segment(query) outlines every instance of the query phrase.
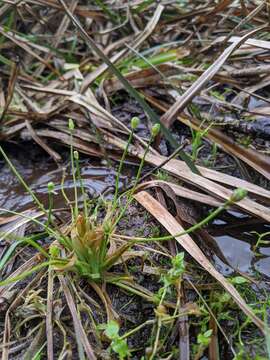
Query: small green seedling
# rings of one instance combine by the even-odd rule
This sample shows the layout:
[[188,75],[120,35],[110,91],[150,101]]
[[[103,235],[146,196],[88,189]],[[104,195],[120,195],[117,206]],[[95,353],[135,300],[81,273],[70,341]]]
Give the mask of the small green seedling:
[[210,329],[203,333],[200,333],[197,338],[197,342],[199,345],[204,347],[204,348],[208,346],[211,340],[212,330]]
[[110,348],[119,356],[120,360],[122,360],[131,355],[128,347],[127,340],[120,337],[119,332],[120,328],[118,323],[116,321],[112,320],[108,322],[108,323],[105,330],[105,334],[111,341],[111,343]]

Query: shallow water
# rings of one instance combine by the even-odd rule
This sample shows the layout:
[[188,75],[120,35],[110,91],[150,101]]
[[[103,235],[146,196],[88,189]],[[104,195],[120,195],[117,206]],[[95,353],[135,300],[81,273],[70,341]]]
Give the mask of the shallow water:
[[[74,186],[70,164],[64,167],[59,167],[53,162],[42,156],[38,158],[32,154],[27,158],[19,152],[7,152],[10,159],[27,184],[36,194],[39,199],[46,205],[48,199],[47,192],[48,194],[47,185],[50,182],[54,182],[55,186],[54,207],[62,207],[66,205],[62,195],[61,188],[65,189],[65,192],[71,201],[74,197]],[[97,162],[93,163],[93,161],[86,158],[80,162],[80,170],[85,190],[90,199],[98,196],[102,194],[107,197],[111,197],[114,191],[114,185],[116,173],[112,168],[108,168],[101,166]],[[18,211],[22,211],[32,207],[33,203],[31,196],[28,192],[24,190],[20,182],[10,169],[8,165],[1,161],[0,166],[0,207],[9,210]],[[121,176],[119,185],[121,189],[126,177]],[[61,184],[64,171],[65,167],[65,174],[63,185]],[[81,187],[78,181],[77,186]]]
[[[270,277],[270,225],[268,224],[259,223],[249,224],[250,217],[236,212],[228,212],[229,216],[234,216],[233,222],[216,220],[216,234],[215,239],[221,251],[227,260],[228,263],[231,267],[225,264],[215,257],[215,261],[219,271],[226,275],[232,274],[234,269],[252,276],[256,275],[256,273]],[[269,234],[262,238],[263,242],[258,243],[259,234],[269,233]],[[246,227],[242,222],[246,220]],[[237,219],[239,219],[239,223],[237,223]]]

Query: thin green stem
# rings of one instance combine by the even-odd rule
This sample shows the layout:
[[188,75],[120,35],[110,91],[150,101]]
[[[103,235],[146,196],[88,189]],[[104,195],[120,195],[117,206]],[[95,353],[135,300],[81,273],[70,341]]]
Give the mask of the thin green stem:
[[52,214],[53,202],[53,192],[49,190],[48,195],[49,204],[48,213],[47,225],[50,225],[51,223]]
[[214,211],[208,216],[200,222],[194,225],[188,229],[184,231],[174,235],[161,237],[159,238],[149,238],[148,241],[153,241],[151,240],[160,241],[171,240],[171,239],[182,236],[188,234],[189,234],[199,229],[210,221],[222,212],[222,211],[226,208],[222,206]]
[[65,168],[63,171],[63,175],[61,181],[61,190],[63,197],[65,200],[68,206],[69,205],[70,207],[72,212],[72,207],[71,202],[67,196],[64,188],[65,176]]
[[151,355],[150,360],[153,360],[157,351],[159,339],[162,323],[161,317],[158,318],[157,331],[154,344],[153,351]]
[[140,330],[144,327],[148,325],[154,324],[157,321],[154,319],[152,320],[148,320],[136,327],[132,329],[128,332],[123,335],[118,339],[123,340],[127,338]]
[[9,213],[15,215],[17,215],[21,217],[29,220],[45,229],[49,235],[54,236],[59,243],[62,244],[70,250],[71,250],[70,244],[68,243],[66,238],[61,234],[58,233],[51,228],[46,225],[48,224],[45,224],[38,220],[30,216],[14,211],[1,208],[0,207],[0,212],[4,212]]
[[26,271],[19,275],[14,277],[9,277],[8,279],[1,281],[0,282],[0,286],[5,286],[10,284],[24,279],[34,273],[46,267],[53,265],[59,265],[60,263],[65,265],[67,262],[67,260],[52,260],[54,261],[50,261],[44,262],[38,265],[27,271]]
[[164,287],[163,290],[162,294],[159,304],[160,306],[163,302],[167,292],[167,287]]
[[84,214],[85,219],[87,218],[88,214],[88,208],[87,204],[86,195],[84,188],[81,174],[80,169],[79,160],[77,157],[75,160],[76,164],[77,176],[80,183],[80,186],[83,198]]
[[[157,351],[158,347],[159,339],[162,323],[162,315],[160,314],[158,315],[157,328],[156,336],[155,338],[153,350],[149,360],[153,360]],[[161,298],[159,304],[159,306],[162,305],[163,302],[165,298],[167,291],[167,287],[164,287]]]
[[121,211],[117,219],[116,220],[113,225],[112,230],[113,231],[121,219],[124,215],[128,207],[132,201],[133,200],[132,196],[134,193],[137,185],[139,181],[140,176],[143,168],[144,162],[145,164],[145,159],[150,147],[150,145],[153,139],[153,136],[151,135],[150,139],[147,144],[147,146],[145,150],[139,166],[139,168],[137,172],[136,177],[134,184],[132,188],[128,194],[127,200],[125,205]]
[[27,238],[22,240],[22,244],[24,242],[30,245],[40,252],[44,257],[49,258],[50,258],[49,254],[37,243],[31,239],[30,239]]
[[[3,255],[0,261],[0,270],[4,267],[9,260],[11,256],[18,246],[25,243],[29,245],[31,245],[43,254],[44,257],[49,258],[49,256],[47,252],[38,244],[32,239],[27,239],[29,238],[22,239],[15,237],[16,242],[12,242],[5,253]],[[5,233],[0,233],[1,237],[5,237]],[[12,240],[12,236],[10,235],[6,237]]]
[[74,164],[73,144],[73,134],[72,130],[70,130],[71,140],[70,152],[71,164],[73,181],[74,191],[74,196],[75,204],[73,209],[72,207],[72,214],[73,220],[76,220],[78,216],[78,196],[76,178],[76,170]]
[[136,177],[133,187],[131,191],[130,197],[132,196],[138,183],[140,177],[145,161],[146,156],[149,151],[150,147],[151,144],[153,140],[153,137],[152,134],[148,143],[142,158],[140,164]]
[[132,129],[131,134],[130,132],[129,137],[123,153],[121,158],[120,163],[117,174],[115,186],[115,191],[113,201],[113,205],[112,209],[115,210],[116,208],[118,198],[119,186],[119,182],[120,176],[122,172],[123,164],[124,166],[124,161],[126,157],[130,143],[131,143],[134,133],[134,129]]
[[217,216],[225,209],[231,204],[231,200],[227,200],[225,204],[221,206],[212,212],[204,219],[198,223],[192,226],[186,230],[176,234],[161,237],[145,238],[136,238],[136,237],[131,240],[134,243],[143,243],[151,241],[164,241],[171,240],[177,237],[180,237],[184,235],[189,234],[197,230],[206,224]]

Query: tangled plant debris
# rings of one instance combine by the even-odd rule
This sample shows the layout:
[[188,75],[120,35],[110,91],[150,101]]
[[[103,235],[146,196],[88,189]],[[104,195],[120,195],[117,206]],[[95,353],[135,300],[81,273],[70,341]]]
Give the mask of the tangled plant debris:
[[[270,200],[269,121],[269,2],[256,0],[222,1],[119,1],[48,0],[4,1],[0,3],[0,140],[0,183],[0,208],[0,351],[2,359],[152,359],[269,359],[269,291],[270,261],[269,244]],[[89,191],[89,185],[96,183],[100,174],[94,164],[110,169],[109,184],[103,190]],[[31,172],[18,165],[19,155],[35,159]],[[54,175],[42,168],[41,155],[50,163]],[[7,173],[13,184],[5,180]]]

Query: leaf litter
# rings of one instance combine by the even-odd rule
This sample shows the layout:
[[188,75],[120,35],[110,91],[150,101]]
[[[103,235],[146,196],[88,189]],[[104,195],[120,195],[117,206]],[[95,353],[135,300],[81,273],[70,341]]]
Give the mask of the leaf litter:
[[[108,283],[86,285],[81,278],[77,284],[71,274],[65,272],[75,261],[72,257],[61,271],[52,265],[27,279],[20,276],[43,263],[44,259],[29,246],[11,245],[26,235],[40,236],[41,230],[37,224],[42,216],[27,194],[11,186],[1,193],[2,209],[0,259],[2,280],[19,278],[0,288],[0,307],[5,304],[0,328],[2,359],[19,358],[107,358],[111,356],[122,358],[143,358],[198,359],[208,353],[208,359],[225,358],[249,359],[267,357],[267,313],[270,304],[265,292],[269,285],[268,275],[244,273],[232,266],[235,276],[228,279],[221,274],[212,254],[227,262],[210,232],[217,222],[224,223],[224,235],[247,238],[252,232],[255,238],[250,245],[257,260],[266,255],[269,242],[269,139],[267,131],[257,131],[269,123],[268,33],[268,2],[250,1],[207,3],[196,1],[162,2],[158,5],[152,1],[110,2],[95,1],[90,5],[80,1],[32,1],[24,2],[3,1],[0,10],[1,81],[0,86],[1,127],[0,139],[10,156],[29,151],[40,155],[38,147],[58,166],[56,173],[42,169],[40,196],[47,202],[47,183],[52,177],[59,185],[55,192],[61,193],[61,182],[67,192],[73,189],[72,174],[64,175],[63,164],[67,164],[67,149],[71,147],[84,155],[86,159],[81,161],[83,183],[93,201],[111,201],[117,175],[113,168],[127,149],[125,176],[120,192],[138,185],[137,193],[131,193],[144,208],[128,201],[127,214],[111,238],[110,250],[125,249],[115,267],[116,273],[122,272],[127,276],[118,283],[110,278]],[[202,238],[197,232],[170,239],[167,243],[154,241],[155,233],[177,235],[206,216],[211,208],[218,209],[234,195],[233,191],[240,187],[248,190],[248,196],[232,204],[228,211],[202,231]],[[162,284],[163,274],[178,261],[168,266],[168,261],[184,250],[186,260],[185,275],[180,272],[176,280]],[[63,233],[67,231],[66,222],[70,223],[69,204],[59,202],[53,212]],[[254,331],[254,346],[247,345],[244,332],[252,328],[251,321],[266,335],[266,340]],[[145,154],[153,122],[161,125],[161,134]],[[127,140],[131,133],[130,118],[138,115],[142,121],[127,148]],[[109,185],[98,183],[105,170],[100,171],[100,158],[110,172]],[[135,181],[137,164],[145,158],[143,182]],[[228,293],[248,318],[238,313],[228,299],[222,302]],[[41,236],[38,242],[46,252],[52,240]],[[134,307],[138,313],[143,303],[143,314],[138,323],[131,315]],[[240,230],[230,230],[232,214],[241,214],[233,219]],[[68,127],[69,118],[77,124],[71,137]],[[202,214],[190,217],[184,213],[198,208]],[[232,325],[240,340],[228,337]],[[110,319],[117,320],[117,333],[108,331],[115,326]],[[151,240],[147,245],[139,243],[142,236]],[[149,340],[147,345],[139,341],[144,333]],[[31,313],[25,313],[27,300],[31,303]],[[43,305],[48,308],[46,318],[40,311]],[[18,305],[22,306],[24,315],[14,311]],[[38,177],[33,178],[33,189],[37,190]],[[224,293],[207,273],[224,287]],[[133,239],[134,243],[131,249],[124,243]],[[21,344],[27,338],[29,350]],[[5,168],[1,161],[1,177]],[[262,258],[270,265],[270,257]],[[247,348],[252,357],[245,355]],[[203,242],[196,244],[198,236]],[[12,192],[15,202],[10,201]]]

